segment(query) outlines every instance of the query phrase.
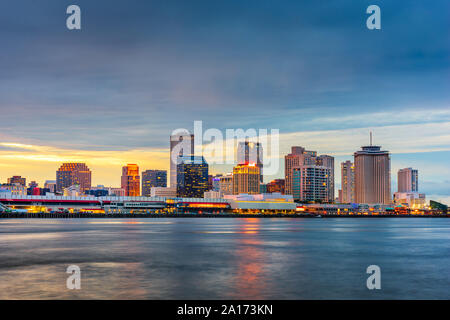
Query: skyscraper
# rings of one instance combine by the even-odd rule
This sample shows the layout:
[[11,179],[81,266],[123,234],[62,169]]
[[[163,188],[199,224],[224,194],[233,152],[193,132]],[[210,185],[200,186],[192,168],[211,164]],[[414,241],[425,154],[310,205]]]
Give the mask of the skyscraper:
[[329,195],[328,196],[328,201],[331,202],[335,199],[335,188],[334,183],[335,185],[334,162],[334,157],[327,155],[321,155],[317,157],[316,164],[317,165],[326,167],[330,169],[330,172],[328,176],[327,186]]
[[260,171],[260,182],[263,182],[263,151],[261,143],[257,142],[252,142],[247,140],[242,142],[239,142],[237,150],[237,165],[244,164],[255,164],[259,167]]
[[293,169],[299,167],[307,165],[308,166],[314,166],[325,167],[330,169],[327,175],[327,190],[328,194],[327,198],[330,202],[334,200],[335,196],[334,183],[334,157],[326,155],[322,155],[318,156],[316,151],[309,151],[302,147],[295,146],[291,148],[291,153],[285,156],[285,193],[288,194],[294,195],[293,176]]
[[176,184],[177,196],[182,197],[203,198],[204,192],[208,190],[208,165],[203,157],[204,156],[195,156],[191,155],[189,156],[181,156],[178,158],[177,171],[177,182]]
[[64,189],[74,185],[79,185],[80,191],[84,193],[84,191],[91,188],[91,172],[85,163],[63,163],[56,173],[56,191],[62,193]]
[[303,164],[302,157],[303,154],[305,150],[305,148],[297,146],[293,146],[292,148],[291,146],[291,153],[285,156],[285,193],[291,195],[293,194],[292,184],[293,180],[293,168]]
[[128,196],[140,196],[140,183],[139,168],[137,164],[129,164],[126,166],[122,167],[121,186],[121,188],[125,190],[125,195]]
[[382,151],[380,146],[373,146],[371,141],[370,146],[363,146],[361,150],[354,153],[355,179],[355,203],[380,204],[391,204],[390,175],[390,156],[388,151]]
[[233,194],[239,194],[243,193],[252,194],[260,194],[260,168],[254,163],[250,164],[239,164],[233,168],[233,174],[232,178],[233,186]]
[[151,188],[154,187],[167,187],[167,171],[165,170],[147,170],[143,172],[142,173],[142,195],[145,196],[151,196]]
[[298,200],[304,202],[331,202],[334,200],[334,196],[330,199],[329,184],[330,182],[331,168],[314,164],[312,165],[303,165],[293,168],[293,196],[294,200]]
[[340,198],[340,201],[344,203],[353,203],[355,202],[354,181],[354,166],[352,162],[350,161],[346,161],[341,163],[341,188],[342,194]]
[[417,169],[407,168],[403,168],[405,169],[400,169],[398,172],[398,192],[418,192],[418,171]]
[[189,156],[194,155],[194,134],[176,134],[170,136],[170,188],[176,188],[177,182],[177,162],[179,156]]

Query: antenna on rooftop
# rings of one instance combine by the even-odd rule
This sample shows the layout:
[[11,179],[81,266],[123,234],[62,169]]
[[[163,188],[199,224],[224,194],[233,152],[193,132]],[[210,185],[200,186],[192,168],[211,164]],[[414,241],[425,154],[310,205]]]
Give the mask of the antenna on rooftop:
[[372,146],[372,131],[370,131],[370,146]]

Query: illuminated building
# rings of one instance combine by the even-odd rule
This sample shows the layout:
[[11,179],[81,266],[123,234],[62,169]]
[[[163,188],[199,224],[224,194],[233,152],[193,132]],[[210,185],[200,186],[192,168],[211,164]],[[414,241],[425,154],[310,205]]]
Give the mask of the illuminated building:
[[79,197],[81,194],[81,190],[79,185],[73,185],[66,188],[64,188],[64,196],[71,197]]
[[177,173],[177,186],[176,188],[178,197],[184,197],[201,198],[204,196],[204,192],[208,190],[208,165],[203,157],[204,156],[181,156],[178,158]]
[[0,191],[3,192],[8,193],[12,195],[27,195],[27,188],[24,186],[18,183],[12,183],[14,184],[7,183],[9,184],[4,184],[0,185]]
[[341,193],[340,202],[343,203],[353,203],[355,202],[354,191],[354,166],[352,162],[350,161],[346,161],[341,163]]
[[[302,147],[298,146],[291,147],[291,153],[285,156],[285,193],[294,195],[293,184],[293,169],[298,167],[305,166],[314,166],[325,167],[330,169],[327,175],[327,190],[328,194],[327,198],[329,202],[333,201],[335,197],[334,180],[334,157],[327,155],[321,155],[317,156],[317,151],[309,151]],[[298,185],[297,190],[298,192]]]
[[91,172],[85,163],[63,163],[56,173],[56,192],[62,193],[64,189],[69,187],[73,185],[79,185],[82,192],[91,188]]
[[372,135],[371,137],[370,146],[363,146],[361,150],[354,153],[355,179],[355,203],[378,204],[388,204],[392,203],[391,198],[391,192],[390,185],[391,181],[390,176],[390,156],[388,151],[382,151],[380,146],[372,146]]
[[303,165],[316,164],[316,159],[317,153],[314,151],[308,151],[304,148],[299,146],[292,146],[291,149],[291,153],[285,156],[285,194],[293,195],[293,168]]
[[147,170],[142,172],[142,195],[145,196],[150,196],[152,187],[167,187],[167,171],[163,170]]
[[406,168],[398,170],[398,192],[394,193],[394,203],[401,205],[406,205],[410,208],[415,209],[423,209],[426,205],[426,195],[418,192],[418,170],[410,168]]
[[394,193],[394,203],[400,205],[405,205],[410,208],[415,209],[421,209],[425,207],[426,205],[426,198],[425,194],[423,194],[416,192],[398,192]]
[[170,182],[169,186],[176,188],[177,180],[177,161],[179,156],[189,156],[194,155],[194,134],[177,134],[170,136]]
[[283,179],[275,179],[267,184],[266,187],[266,192],[269,193],[279,193],[284,194],[285,192],[285,180]]
[[235,195],[243,193],[248,194],[260,194],[260,168],[255,164],[240,164],[233,168],[233,174],[232,178],[233,186],[233,194]]
[[221,195],[221,196],[234,194],[233,193],[233,184],[232,175],[230,174],[228,175],[219,177],[219,191]]
[[329,167],[314,165],[304,165],[293,168],[293,199],[303,202],[332,202],[335,198],[330,198],[329,187],[329,177],[331,174],[331,170]]
[[125,195],[128,196],[140,196],[140,183],[139,168],[137,164],[129,164],[126,166],[122,167],[121,186],[121,188],[125,190]]
[[255,164],[259,167],[260,171],[260,182],[263,182],[263,151],[261,143],[248,141],[239,142],[237,150],[237,164]]
[[418,192],[418,171],[417,169],[407,168],[403,168],[405,169],[400,169],[398,172],[398,192]]
[[328,202],[330,202],[334,201],[335,197],[334,176],[335,178],[334,171],[334,157],[327,155],[321,155],[316,158],[316,165],[322,166],[326,167],[330,169],[330,172],[328,176],[327,187],[328,185]]
[[283,195],[279,193],[274,193],[270,194],[258,194],[252,195],[246,194],[232,195],[228,195],[224,196],[225,200],[229,201],[231,207],[235,212],[240,213],[253,213],[257,214],[274,213],[291,213],[295,211],[296,205],[293,200],[292,195]]
[[26,178],[22,178],[21,176],[14,176],[12,177],[7,179],[8,184],[18,184],[22,186],[26,186]]

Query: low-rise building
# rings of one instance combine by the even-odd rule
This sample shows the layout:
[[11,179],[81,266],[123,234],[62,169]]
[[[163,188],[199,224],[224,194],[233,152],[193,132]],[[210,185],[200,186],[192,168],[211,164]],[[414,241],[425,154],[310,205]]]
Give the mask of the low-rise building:
[[394,203],[398,205],[405,205],[412,209],[421,209],[425,207],[426,207],[426,198],[425,194],[416,192],[398,192],[394,193]]
[[265,211],[274,213],[278,212],[283,213],[291,213],[295,212],[297,204],[294,201],[292,195],[283,195],[280,193],[273,193],[269,194],[250,194],[228,195],[224,195],[223,198],[228,201],[229,201],[231,208],[237,212],[244,212],[265,213]]
[[177,195],[177,188],[175,187],[152,187],[151,190],[151,197],[176,197]]
[[220,192],[218,191],[213,191],[212,190],[204,192],[204,198],[207,199],[217,199],[221,198]]

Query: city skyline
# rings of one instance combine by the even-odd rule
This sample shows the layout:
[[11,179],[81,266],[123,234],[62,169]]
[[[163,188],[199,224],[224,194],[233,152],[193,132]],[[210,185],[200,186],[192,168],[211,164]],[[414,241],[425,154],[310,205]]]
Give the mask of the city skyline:
[[[397,171],[402,170],[402,168],[397,169],[393,169],[390,176],[391,182],[391,199],[397,188],[398,180],[396,179],[397,175]],[[273,179],[284,178],[286,177],[284,165],[279,170],[278,174],[269,176],[264,179],[264,183],[266,184],[272,181],[272,177],[276,177]],[[49,177],[45,176],[43,182],[29,177],[18,174],[15,174],[7,178],[8,181],[17,176],[24,178],[28,181],[37,181],[40,186],[44,185],[44,182],[50,179]],[[334,181],[337,187],[335,190],[335,198],[339,198],[339,191],[342,187],[341,182],[341,174],[334,174]],[[121,188],[121,179],[119,175],[119,183],[112,184],[98,183],[94,181],[95,174],[92,174],[92,186],[99,185],[103,185],[111,188],[112,187]],[[238,164],[236,161],[235,165],[229,165],[224,167],[230,167],[230,171],[226,171],[215,170],[213,165],[211,168],[213,169],[210,173],[211,175],[232,173],[234,166]],[[166,169],[144,168],[140,172],[148,170],[162,170],[170,173],[170,162]],[[334,162],[335,171],[341,173],[341,162],[332,161]],[[430,199],[441,201],[445,203],[447,198],[442,199],[438,198],[433,194],[427,194]],[[279,159],[280,163],[285,162],[285,156],[290,155],[290,151],[289,154],[280,154]],[[297,146],[290,146],[295,150],[300,148],[301,149],[308,153],[312,152],[317,153],[316,151],[305,151],[305,148]],[[117,176],[111,174],[113,180],[117,180]],[[120,164],[120,167],[123,171],[124,164]],[[167,184],[169,184],[169,174],[167,177]],[[319,157],[328,157],[327,155],[317,156]],[[170,154],[170,149],[168,149],[166,153]],[[240,152],[237,148],[234,152]],[[216,165],[216,167],[222,167],[222,165]],[[344,155],[344,159],[348,159]],[[339,156],[334,159],[339,159]],[[0,179],[0,184],[3,182]],[[350,161],[349,159],[344,161]],[[332,155],[331,158],[334,158]],[[88,167],[89,163],[87,163]]]
[[[203,120],[206,126],[224,131],[228,128],[280,128],[280,167],[278,175],[268,176],[265,182],[284,177],[283,157],[291,146],[300,145],[335,157],[336,192],[340,187],[339,163],[352,159],[352,154],[367,142],[368,131],[374,131],[375,142],[391,153],[391,189],[396,191],[398,168],[413,167],[420,170],[420,190],[431,198],[450,204],[450,93],[448,89],[450,45],[447,40],[449,1],[436,1],[432,12],[424,2],[411,1],[406,4],[381,1],[384,28],[378,32],[369,31],[365,26],[367,2],[331,1],[325,7],[288,0],[283,6],[229,1],[222,3],[203,1],[190,5],[183,2],[167,3],[146,2],[129,5],[119,1],[109,1],[106,11],[103,4],[80,0],[79,4],[85,18],[81,32],[68,31],[64,24],[66,4],[62,3],[44,3],[37,5],[32,1],[0,4],[0,36],[4,44],[0,57],[0,109],[3,121],[0,136],[0,182],[17,174],[42,184],[49,179],[55,180],[54,171],[64,162],[85,162],[93,172],[92,185],[120,186],[120,168],[127,163],[136,163],[143,169],[169,170],[168,137],[175,128],[191,128],[193,120]],[[211,166],[212,173],[231,172],[232,166]]]

